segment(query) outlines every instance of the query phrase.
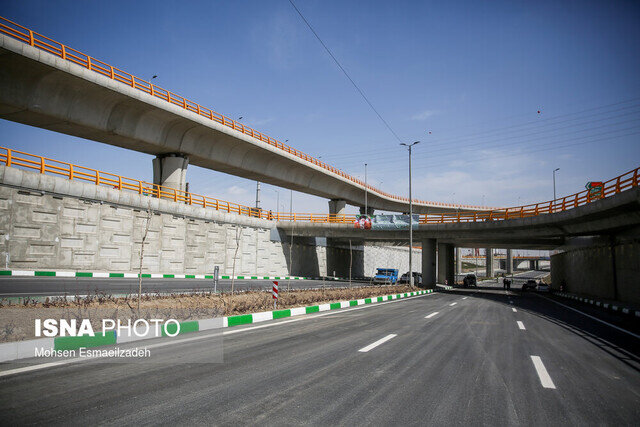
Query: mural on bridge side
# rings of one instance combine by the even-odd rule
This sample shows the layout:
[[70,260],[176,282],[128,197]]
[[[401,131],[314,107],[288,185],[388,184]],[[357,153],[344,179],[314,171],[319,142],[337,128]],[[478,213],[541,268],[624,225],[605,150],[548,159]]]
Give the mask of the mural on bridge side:
[[[409,215],[377,215],[371,216],[363,214],[357,215],[353,226],[360,229],[389,230],[396,230],[409,229]],[[420,216],[416,214],[417,215],[413,215],[413,229],[417,229],[420,220]]]

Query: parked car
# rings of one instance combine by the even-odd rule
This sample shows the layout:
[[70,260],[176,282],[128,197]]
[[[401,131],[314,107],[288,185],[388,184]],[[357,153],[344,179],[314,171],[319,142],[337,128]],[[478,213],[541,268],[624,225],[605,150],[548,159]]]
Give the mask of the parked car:
[[532,279],[528,279],[522,286],[522,291],[532,290],[536,290],[537,286],[538,286],[536,280]]
[[378,284],[395,284],[398,280],[398,269],[384,268],[377,268],[377,272],[373,279],[373,283]]
[[540,282],[537,287],[537,291],[540,292],[547,292],[547,294],[550,290],[550,289],[549,285],[543,282]]
[[[413,273],[414,283],[415,286],[421,286],[422,284],[422,274],[414,271]],[[409,272],[405,272],[400,278],[398,282],[399,284],[401,283],[408,284],[409,282]]]
[[468,274],[464,277],[463,282],[463,286],[466,287],[477,287],[477,279],[475,275],[473,274]]

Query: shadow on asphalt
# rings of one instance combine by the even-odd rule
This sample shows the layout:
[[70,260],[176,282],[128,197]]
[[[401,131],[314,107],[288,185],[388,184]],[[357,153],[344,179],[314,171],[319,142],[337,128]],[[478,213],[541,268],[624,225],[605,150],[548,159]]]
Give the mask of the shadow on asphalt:
[[[466,296],[470,298],[481,298],[521,310],[552,323],[590,342],[640,373],[640,339],[594,320],[576,312],[548,301],[545,297],[574,308],[589,315],[638,335],[640,331],[639,323],[628,316],[611,313],[601,309],[574,303],[562,298],[549,294],[540,295],[535,292],[524,292],[513,287],[508,292],[500,286],[481,285],[477,288],[467,288],[457,287],[445,292]],[[510,299],[514,304],[508,303]]]

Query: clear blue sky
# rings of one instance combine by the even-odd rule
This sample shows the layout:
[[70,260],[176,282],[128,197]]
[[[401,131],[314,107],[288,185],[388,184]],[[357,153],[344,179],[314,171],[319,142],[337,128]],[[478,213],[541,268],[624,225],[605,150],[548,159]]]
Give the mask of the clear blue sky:
[[[298,7],[398,135],[405,141],[421,140],[414,153],[414,197],[438,201],[479,204],[500,206],[547,200],[552,196],[552,170],[558,166],[558,194],[565,195],[581,190],[587,181],[608,179],[640,165],[640,5],[633,1],[493,1],[489,2],[347,1],[295,0]],[[157,74],[157,84],[232,117],[244,116],[243,122],[358,176],[363,176],[365,162],[369,162],[369,182],[393,193],[407,195],[407,155],[343,75],[286,0],[258,1],[104,1],[2,1],[0,14],[45,35],[144,78]],[[0,120],[2,145],[146,180],[152,177],[150,156]],[[255,182],[193,167],[187,172],[192,191],[251,205],[255,199]],[[326,200],[295,193],[294,211],[327,212]],[[263,186],[263,207],[276,210],[276,187]],[[280,203],[288,210],[288,190],[280,190]]]

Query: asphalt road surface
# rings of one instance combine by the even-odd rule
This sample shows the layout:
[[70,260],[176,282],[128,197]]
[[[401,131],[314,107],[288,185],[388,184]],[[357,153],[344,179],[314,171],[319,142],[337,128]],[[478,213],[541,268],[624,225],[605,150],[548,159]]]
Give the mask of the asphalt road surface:
[[[204,331],[154,348],[154,356],[171,366],[133,363],[119,364],[85,361],[50,367],[31,366],[31,371],[8,373],[16,364],[0,364],[0,411],[4,424],[99,424],[116,425],[166,424],[369,425],[640,425],[640,340],[638,335],[619,330],[532,293],[507,292],[498,287],[477,289],[442,292],[413,298],[224,330],[224,363],[207,363],[213,341]],[[181,363],[185,353],[200,359],[201,363]]]
[[[52,296],[75,295],[90,295],[98,293],[113,294],[129,294],[138,292],[138,279],[116,278],[72,278],[50,277],[2,277],[0,281],[0,297]],[[194,292],[214,290],[213,280],[193,279],[160,279],[144,278],[143,283],[143,292],[150,293]],[[303,289],[329,287],[350,287],[349,281],[319,280],[290,280],[291,289]],[[271,280],[235,280],[234,290],[271,290],[273,284]],[[220,280],[217,287],[217,291],[231,291],[231,280]],[[278,280],[281,288],[287,288],[289,280]],[[362,286],[365,282],[352,281],[351,286]]]

